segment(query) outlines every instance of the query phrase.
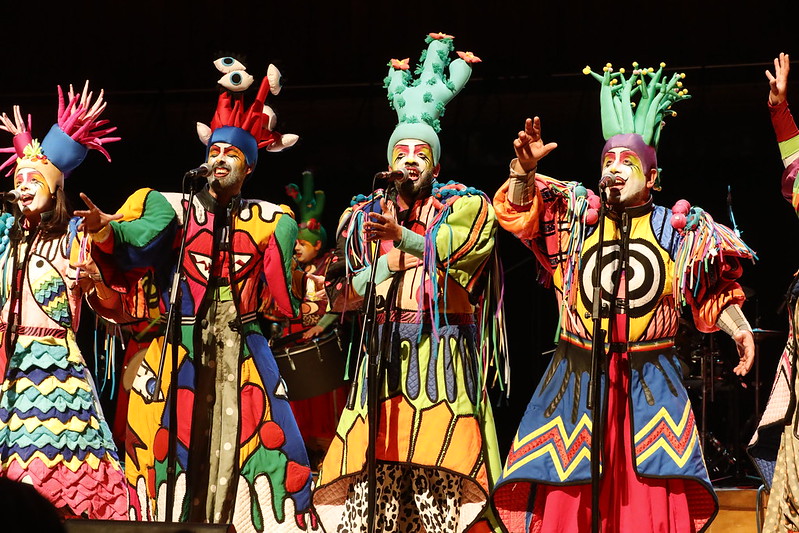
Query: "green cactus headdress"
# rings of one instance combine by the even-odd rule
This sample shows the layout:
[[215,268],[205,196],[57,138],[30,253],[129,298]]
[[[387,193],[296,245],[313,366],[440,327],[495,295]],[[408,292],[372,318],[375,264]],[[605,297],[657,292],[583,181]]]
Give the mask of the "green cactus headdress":
[[314,190],[314,176],[309,170],[302,173],[302,190],[294,182],[286,186],[286,193],[294,200],[299,212],[299,228],[298,239],[307,241],[313,245],[320,241],[324,248],[326,241],[326,231],[321,225],[321,218],[325,203],[325,191]]
[[[415,71],[416,79],[410,73],[409,59],[400,60],[392,59],[389,64],[389,71],[384,83],[391,107],[398,113],[398,123],[388,143],[387,157],[390,164],[394,147],[401,139],[418,139],[428,143],[432,148],[435,164],[439,164],[440,144],[438,137],[440,130],[440,118],[444,113],[446,105],[466,84],[471,74],[471,64],[480,62],[479,58],[470,52],[457,52],[459,58],[452,61],[449,56],[453,49],[453,36],[441,33],[430,33],[427,37],[428,48],[421,53],[418,66]],[[449,76],[444,75],[448,66]]]
[[[681,84],[685,74],[675,73],[669,78],[663,75],[664,62],[660,64],[659,69],[649,68],[639,68],[638,63],[633,63],[633,69],[628,78],[624,68],[615,73],[609,62],[602,68],[603,74],[594,73],[588,65],[582,72],[586,75],[590,74],[601,83],[600,98],[602,129],[606,143],[602,152],[602,157],[609,150],[616,147],[627,147],[633,149],[641,158],[646,170],[657,167],[656,152],[665,118],[677,114],[671,108],[674,103],[691,97]],[[660,179],[658,175],[654,188],[660,191]]]

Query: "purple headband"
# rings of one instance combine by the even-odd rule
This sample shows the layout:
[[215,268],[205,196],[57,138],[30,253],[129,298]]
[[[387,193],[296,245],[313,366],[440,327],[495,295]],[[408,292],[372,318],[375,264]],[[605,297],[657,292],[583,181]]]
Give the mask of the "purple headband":
[[603,158],[608,151],[614,148],[628,148],[634,151],[640,157],[643,167],[642,171],[647,172],[652,169],[657,169],[657,163],[656,150],[645,142],[640,134],[633,133],[621,134],[612,136],[604,145],[601,156]]

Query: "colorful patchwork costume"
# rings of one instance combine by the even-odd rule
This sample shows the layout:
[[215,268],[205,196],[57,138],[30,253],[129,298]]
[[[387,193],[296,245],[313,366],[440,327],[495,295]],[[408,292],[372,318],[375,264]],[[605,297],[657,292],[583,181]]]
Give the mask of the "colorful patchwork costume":
[[[799,530],[799,508],[796,503],[799,496],[799,438],[797,418],[796,395],[799,385],[796,372],[797,358],[797,299],[799,295],[799,276],[795,276],[788,293],[789,329],[787,344],[778,361],[775,377],[769,399],[756,431],[751,440],[748,451],[759,471],[769,492],[769,498],[762,531],[773,532],[788,532]],[[799,173],[799,131],[789,109],[787,100],[775,105],[768,105],[785,169],[781,179],[783,195],[799,215],[799,182],[796,178]]]
[[[131,503],[133,516],[140,520],[164,520],[166,490],[175,490],[175,521],[233,523],[238,533],[318,530],[315,519],[309,516],[311,475],[306,453],[273,356],[256,319],[265,285],[283,313],[290,316],[297,311],[298,301],[290,290],[290,273],[297,226],[288,207],[235,196],[227,206],[219,205],[206,187],[196,195],[188,220],[182,219],[188,200],[183,195],[144,189],[133,194],[118,212],[125,216],[94,235],[93,257],[107,285],[123,296],[131,307],[137,307],[139,279],[150,272],[165,301],[175,267],[181,234],[185,232],[184,277],[179,300],[182,338],[177,369],[171,369],[171,345],[167,347],[161,390],[154,390],[164,338],[155,339],[140,366],[129,398],[126,475],[135,497]],[[255,164],[260,146],[276,152],[297,139],[271,130],[275,118],[263,104],[268,92],[279,92],[279,72],[271,65],[253,104],[245,110],[241,95],[223,90],[210,129],[198,124],[198,129],[209,148],[218,142],[241,149],[249,166]],[[169,431],[177,431],[177,479],[175,488],[166,487]],[[216,61],[227,79],[245,79],[242,66],[230,57]],[[177,401],[177,423],[169,419],[169,404]],[[177,379],[177,398],[167,396],[171,379]]]
[[[87,241],[77,230],[78,219],[72,219],[62,234],[46,233],[41,222],[34,228],[16,207],[17,220],[9,213],[0,214],[4,234],[0,248],[0,342],[0,476],[29,483],[64,513],[79,515],[94,519],[126,519],[128,492],[109,427],[103,415],[92,378],[76,343],[82,295],[93,289],[83,283],[79,265],[85,258]],[[59,119],[40,144],[32,138],[19,112],[15,107],[16,126],[3,114],[3,129],[15,133],[13,155],[0,169],[16,161],[15,176],[37,173],[46,180],[52,199],[63,192],[64,176],[80,164],[90,148],[99,150],[108,157],[102,145],[119,139],[106,136],[115,130],[98,118],[105,107],[101,93],[93,104],[86,84],[82,97],[70,90],[67,104],[59,87]],[[43,221],[57,216],[55,210],[41,214]],[[64,209],[65,217],[72,216]]]
[[[651,195],[646,203],[619,212],[610,209],[605,217],[601,275],[602,298],[609,314],[601,322],[606,338],[601,397],[606,422],[599,510],[603,531],[682,532],[705,530],[716,513],[717,503],[703,460],[696,424],[673,345],[682,303],[689,306],[699,331],[714,331],[721,310],[745,299],[735,279],[742,273],[739,260],[753,257],[751,252],[732,231],[718,224],[702,209],[675,206],[674,211],[652,204]],[[563,182],[532,171],[526,176],[515,172],[513,161],[510,178],[493,198],[498,221],[536,254],[542,274],[550,279],[559,300],[558,347],[525,412],[491,501],[505,526],[512,532],[566,532],[591,531],[591,476],[592,412],[586,405],[591,368],[593,288],[598,252],[600,198],[577,182]],[[661,122],[671,104],[686,97],[677,86],[681,77],[663,78],[662,70],[636,69],[627,78],[608,67],[597,78],[602,84],[603,128],[607,142],[602,156],[617,146],[653,157]],[[629,98],[638,92],[642,94],[634,115]]]
[[[454,182],[443,185],[433,182],[430,194],[420,193],[414,204],[398,213],[403,235],[402,242],[381,241],[378,261],[371,264],[375,247],[366,241],[364,226],[371,212],[382,213],[381,202],[391,199],[390,187],[354,199],[352,207],[344,212],[339,225],[339,242],[343,244],[350,288],[361,295],[374,267],[377,299],[386,303],[377,312],[377,333],[385,375],[379,382],[378,428],[375,452],[378,461],[375,528],[379,531],[442,531],[489,530],[488,520],[480,517],[486,508],[488,494],[498,472],[499,460],[491,407],[485,393],[485,358],[475,310],[482,305],[488,272],[497,265],[493,256],[496,222],[489,199],[479,191]],[[351,391],[334,439],[325,458],[313,503],[327,531],[366,531],[366,464],[369,420],[367,416],[367,366],[364,356],[355,370]],[[448,63],[453,37],[431,33],[419,70],[419,83],[412,83],[407,61],[393,60],[385,86],[401,120],[388,145],[389,163],[396,143],[404,139],[420,140],[430,146],[438,162],[437,118],[446,102],[467,82],[471,68],[463,59]],[[415,265],[398,271],[389,270],[387,258],[396,245]],[[462,53],[461,57],[476,60],[471,54]],[[449,64],[449,79],[443,75]]]
[[[291,406],[312,461],[312,468],[317,469],[335,433],[338,421],[346,400],[349,383],[345,381],[346,347],[345,326],[341,322],[341,314],[328,309],[329,296],[336,294],[335,288],[325,281],[330,266],[339,261],[334,249],[326,248],[327,232],[320,222],[325,203],[325,192],[314,188],[314,176],[309,170],[302,174],[302,187],[290,183],[285,189],[294,202],[299,216],[299,228],[295,258],[303,274],[303,288],[299,316],[289,321],[283,320],[283,332],[292,335],[287,339],[292,339],[316,326],[324,344],[312,350],[313,342],[320,342],[319,338],[305,342],[295,343],[292,347],[308,349],[299,357],[313,358],[315,365],[309,368],[318,373],[338,373],[330,376],[302,376],[309,384],[305,390],[293,391],[289,382],[289,398],[303,398],[292,400]],[[315,386],[333,389],[310,397],[308,391],[316,390]],[[280,338],[273,344],[276,354],[281,350]],[[332,331],[327,336],[321,337],[329,327]],[[298,368],[295,379],[302,374]],[[297,383],[297,388],[303,387],[303,383]],[[288,350],[289,346],[283,344],[283,349]],[[284,373],[287,383],[291,380]]]

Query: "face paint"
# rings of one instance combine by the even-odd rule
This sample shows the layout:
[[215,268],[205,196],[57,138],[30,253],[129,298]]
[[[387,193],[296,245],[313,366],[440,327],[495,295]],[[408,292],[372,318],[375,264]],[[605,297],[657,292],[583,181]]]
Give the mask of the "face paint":
[[238,194],[247,175],[251,170],[242,151],[231,144],[219,142],[212,145],[209,151],[207,163],[211,166],[212,171],[207,179],[212,191],[225,191],[229,194]]
[[321,247],[321,241],[317,241],[315,245],[305,240],[297,239],[295,243],[294,252],[295,259],[301,264],[305,264],[309,263],[315,259]]
[[603,159],[602,175],[614,177],[614,184],[607,188],[608,204],[624,207],[632,207],[643,204],[648,200],[654,181],[643,172],[641,161],[636,152],[624,147],[619,147],[608,150]]
[[20,192],[20,197],[18,205],[24,216],[30,219],[38,220],[42,213],[52,210],[54,201],[48,185],[44,177],[38,170],[31,168],[19,168],[15,176],[15,188]]
[[392,154],[391,170],[404,170],[409,177],[398,185],[401,193],[416,196],[423,189],[429,187],[438,173],[439,167],[434,164],[432,149],[429,144],[417,139],[402,139],[395,145]]

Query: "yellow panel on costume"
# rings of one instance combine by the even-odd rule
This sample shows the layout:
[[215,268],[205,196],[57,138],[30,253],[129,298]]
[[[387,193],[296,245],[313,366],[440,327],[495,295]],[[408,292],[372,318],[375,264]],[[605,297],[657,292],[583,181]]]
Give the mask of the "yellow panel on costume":
[[[643,216],[630,218],[630,267],[626,274],[631,294],[636,286],[648,286],[647,293],[638,299],[629,301],[632,308],[641,308],[649,302],[653,303],[642,316],[629,316],[629,341],[635,341],[641,338],[657,309],[654,299],[661,301],[672,293],[673,273],[673,262],[666,250],[660,246],[651,226],[652,212]],[[587,295],[589,302],[593,295],[592,275],[595,256],[592,249],[598,245],[600,231],[596,230],[587,238],[582,248],[581,263],[585,272],[582,278],[575,280],[576,290],[574,315],[581,322],[585,331],[593,331],[593,324],[589,307],[581,296]],[[621,237],[619,228],[613,219],[607,217],[604,230],[605,257],[603,259],[603,287],[607,290],[612,288],[612,276],[618,270],[619,262],[610,263],[610,258],[616,259]],[[554,273],[553,280],[558,289],[562,289],[562,273],[559,267]],[[603,317],[601,327],[608,331],[608,319]],[[654,275],[652,279],[642,280],[643,275]],[[564,323],[568,331],[569,327]]]
[[[431,442],[445,442],[445,437],[450,428],[453,418],[453,413],[449,406],[446,402],[442,402],[431,408],[424,410],[420,414],[419,434],[425,435],[427,440]],[[413,455],[409,461],[418,464],[437,464],[442,451],[436,447],[427,446],[424,442],[417,442],[415,446]]]
[[[168,344],[164,363],[163,374],[160,389],[160,399],[145,397],[146,392],[134,381],[134,385],[130,392],[128,411],[128,419],[129,431],[135,435],[136,442],[131,443],[128,447],[127,454],[132,451],[136,454],[135,458],[127,456],[126,465],[126,477],[134,487],[139,476],[149,480],[148,469],[154,465],[153,450],[147,445],[156,442],[155,435],[160,428],[165,405],[164,399],[169,388],[172,371],[171,345]],[[137,373],[137,380],[140,375],[142,381],[154,378],[160,363],[163,338],[158,338],[151,343]],[[178,349],[178,365],[182,362],[188,352],[181,345]]]
[[388,439],[387,435],[402,434],[408,434],[413,424],[416,411],[413,406],[406,401],[402,395],[383,401],[381,406],[380,426],[378,440],[385,443],[385,447],[380,455],[382,459],[393,461],[407,461],[409,456],[410,442],[406,439]]
[[454,431],[453,429],[448,448],[440,464],[444,468],[457,472],[471,472],[474,468],[476,458],[481,461],[482,438],[478,421],[474,418],[460,418],[456,420]]

